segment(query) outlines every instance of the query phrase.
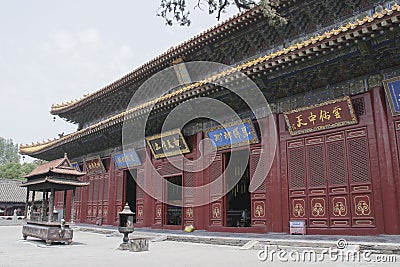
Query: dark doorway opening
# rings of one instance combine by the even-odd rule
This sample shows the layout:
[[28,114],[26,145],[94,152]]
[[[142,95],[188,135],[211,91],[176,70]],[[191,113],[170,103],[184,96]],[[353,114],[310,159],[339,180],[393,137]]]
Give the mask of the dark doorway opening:
[[226,171],[226,189],[233,188],[226,194],[226,226],[231,227],[249,227],[251,224],[251,196],[249,191],[250,179],[248,152],[249,151],[244,150],[240,151],[229,152],[225,154],[226,161],[226,167],[230,161],[230,168]]
[[173,177],[167,178],[168,183],[167,184],[167,221],[166,225],[181,225],[182,223],[182,176],[175,176]]
[[137,187],[136,181],[133,176],[134,175],[135,177],[137,173],[135,168],[132,170],[127,170],[125,171],[126,175],[126,201],[128,204],[132,212],[135,213],[134,218],[134,222],[136,222],[136,185]]

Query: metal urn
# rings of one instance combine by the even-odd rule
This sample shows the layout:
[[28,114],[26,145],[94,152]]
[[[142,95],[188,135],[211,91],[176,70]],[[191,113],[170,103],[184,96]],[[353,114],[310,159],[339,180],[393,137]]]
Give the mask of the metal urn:
[[118,229],[120,233],[124,234],[123,241],[124,242],[120,244],[119,249],[124,250],[129,250],[129,239],[128,235],[133,232],[134,232],[134,215],[135,215],[130,209],[129,205],[127,203],[124,208],[120,213],[119,211],[119,225]]

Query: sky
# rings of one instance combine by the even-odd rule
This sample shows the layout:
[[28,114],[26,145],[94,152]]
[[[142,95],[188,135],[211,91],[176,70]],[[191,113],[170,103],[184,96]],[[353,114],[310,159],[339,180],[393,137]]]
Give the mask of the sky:
[[[13,139],[14,143],[22,144],[51,139],[63,132],[67,134],[76,130],[76,126],[56,117],[55,122],[50,112],[51,105],[80,98],[85,94],[96,91],[126,74],[172,47],[211,27],[219,22],[206,11],[192,10],[192,23],[190,27],[166,26],[164,20],[156,15],[160,0],[118,0],[114,1],[98,0],[86,0],[82,1],[70,0],[36,0],[14,1],[0,0],[0,137]],[[232,7],[221,19],[225,20],[238,11]]]

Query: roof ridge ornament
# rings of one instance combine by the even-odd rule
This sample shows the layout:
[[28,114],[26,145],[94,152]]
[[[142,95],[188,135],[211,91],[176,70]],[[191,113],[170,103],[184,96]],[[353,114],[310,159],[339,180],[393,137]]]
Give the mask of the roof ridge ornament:
[[[243,71],[247,68],[275,58],[289,52],[287,48],[282,48],[282,49],[237,66],[230,70],[219,73],[216,74],[203,80],[187,86],[176,91],[162,96],[158,100],[157,98],[141,104],[131,109],[115,115],[95,124],[64,136],[51,142],[44,144],[41,146],[32,142],[32,144],[22,148],[20,153],[30,155],[36,153],[51,146],[56,145],[65,140],[70,140],[86,133],[93,132],[98,127],[121,118],[127,115],[138,111],[160,101],[166,100],[179,94],[202,85],[206,83],[210,83],[214,80],[222,77],[227,74],[231,73],[233,71]],[[327,39],[333,38],[341,32],[347,31],[348,29],[352,27],[351,24],[344,24],[342,30],[336,28],[329,31],[325,32],[317,42],[330,41]],[[298,50],[305,49],[312,44],[311,40],[316,37],[313,37],[295,44],[293,48]],[[366,16],[361,20],[358,19],[354,24],[354,28],[359,27],[363,27],[367,22],[371,22],[377,19],[377,18]],[[392,10],[396,10],[400,13],[400,6],[396,4],[397,5],[392,6]],[[391,13],[384,14],[384,16],[396,16],[400,15],[393,12]],[[398,23],[397,21],[393,23]],[[272,64],[273,66],[277,64]]]

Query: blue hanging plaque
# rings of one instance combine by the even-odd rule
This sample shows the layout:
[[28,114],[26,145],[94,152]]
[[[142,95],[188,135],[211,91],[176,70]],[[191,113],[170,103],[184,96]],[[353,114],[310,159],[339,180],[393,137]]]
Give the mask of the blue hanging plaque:
[[391,111],[393,116],[396,116],[400,114],[400,77],[397,77],[383,81],[387,100],[388,100]]
[[246,119],[238,122],[234,122],[223,125],[218,126],[207,130],[206,133],[207,136],[211,141],[212,146],[218,149],[222,149],[247,145],[260,142],[256,132],[253,124],[250,119]]
[[116,167],[119,169],[129,168],[141,165],[141,161],[136,152],[134,149],[128,149],[121,152],[115,153],[113,156]]

